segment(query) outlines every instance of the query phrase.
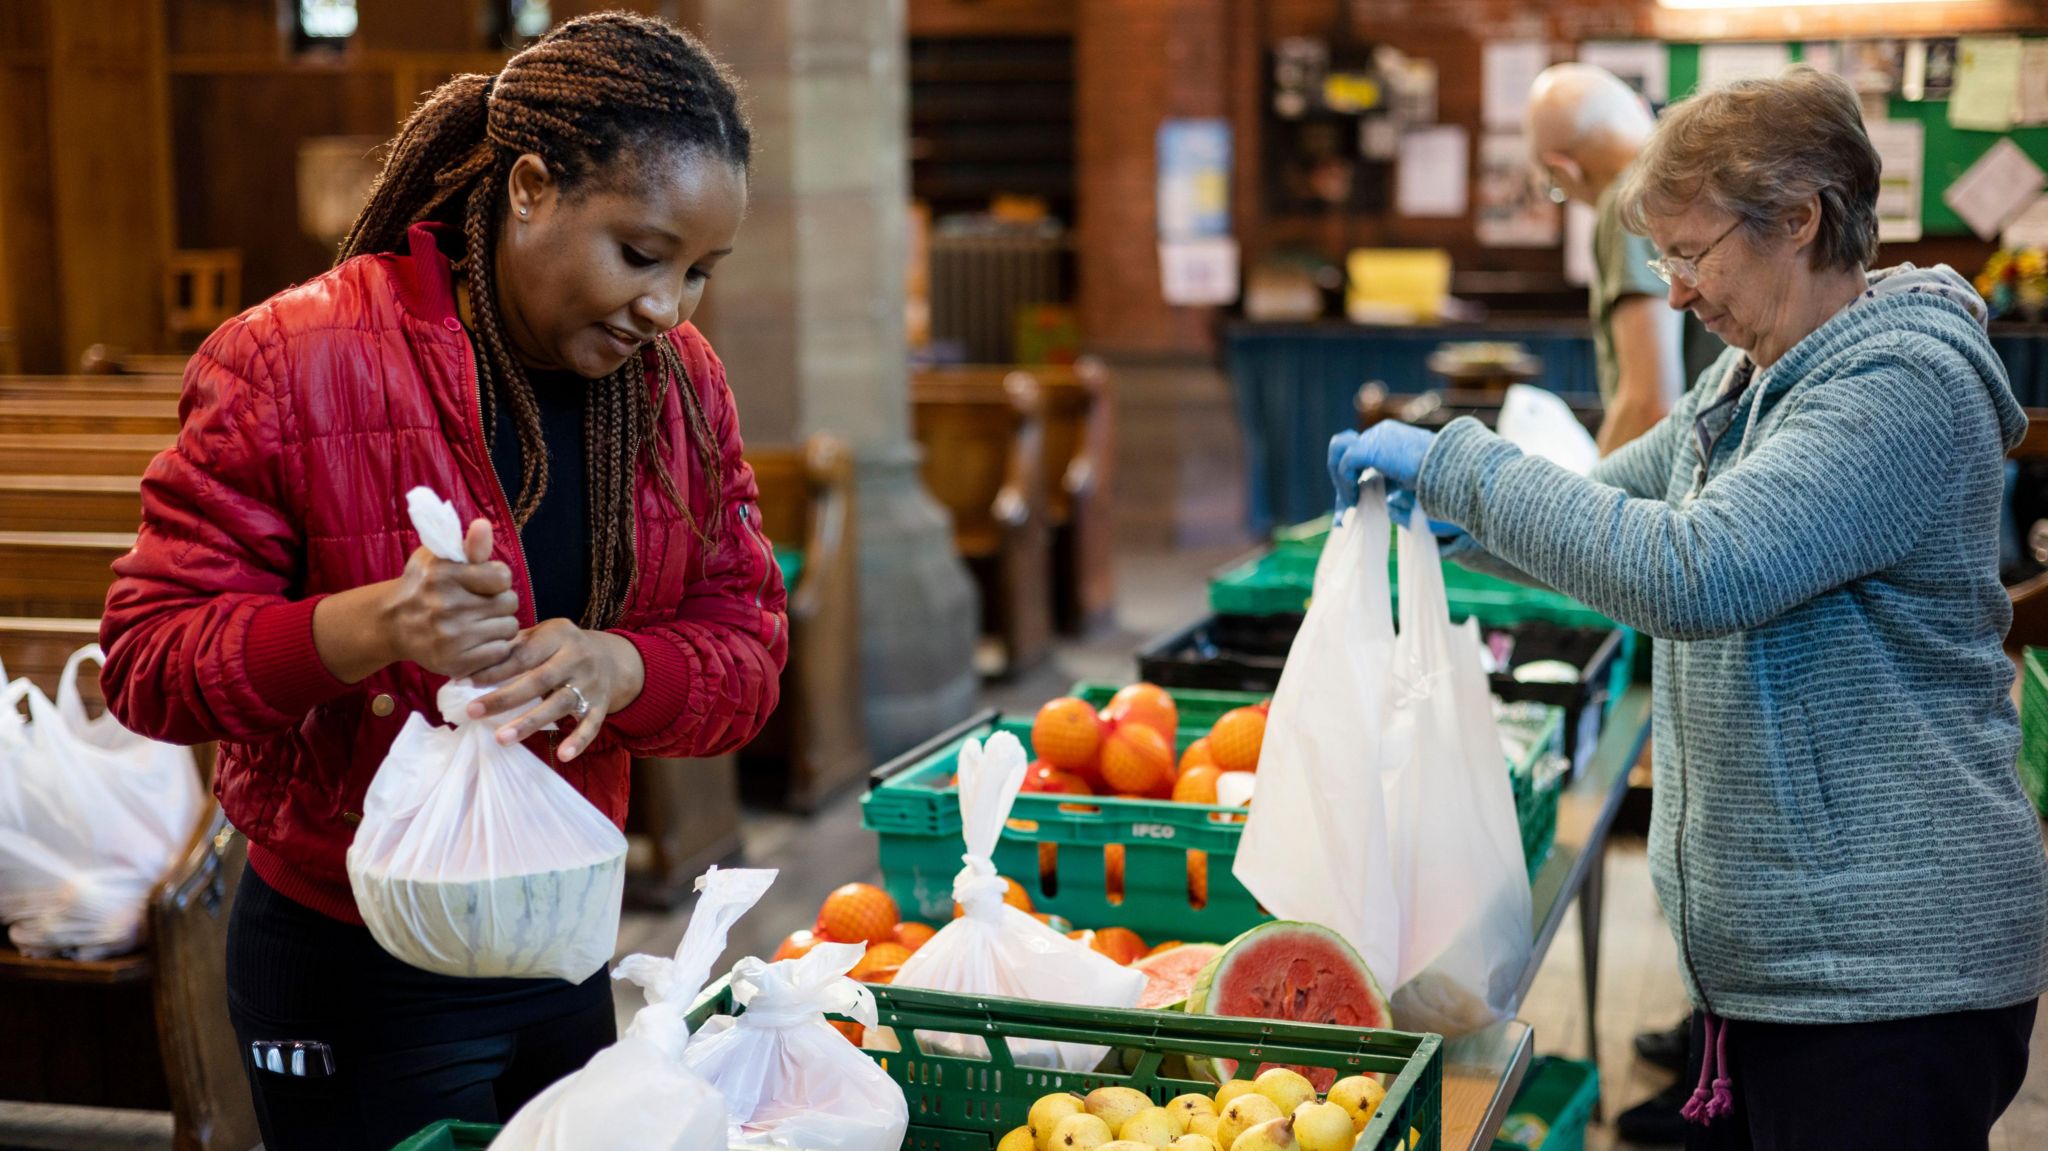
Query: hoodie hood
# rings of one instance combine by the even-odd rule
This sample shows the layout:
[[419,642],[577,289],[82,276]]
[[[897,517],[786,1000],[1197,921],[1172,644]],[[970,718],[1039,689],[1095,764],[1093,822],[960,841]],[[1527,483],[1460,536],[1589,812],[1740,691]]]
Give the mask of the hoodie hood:
[[1873,270],[1867,274],[1868,289],[1851,307],[1873,300],[1915,295],[1931,295],[1960,305],[1981,329],[1987,330],[1990,317],[1988,307],[1969,281],[1944,263],[1923,270],[1908,262],[1890,268]]

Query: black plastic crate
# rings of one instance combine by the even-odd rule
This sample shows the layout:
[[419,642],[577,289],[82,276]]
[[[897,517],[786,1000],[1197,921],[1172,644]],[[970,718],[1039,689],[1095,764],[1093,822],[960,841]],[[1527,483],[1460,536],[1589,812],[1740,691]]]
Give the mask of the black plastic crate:
[[[1625,629],[1573,629],[1537,620],[1483,629],[1486,634],[1503,631],[1514,638],[1509,671],[1490,676],[1492,693],[1507,702],[1536,702],[1566,710],[1565,753],[1578,771],[1597,743],[1606,709],[1617,684],[1617,663],[1632,647]],[[1154,640],[1138,652],[1140,679],[1164,687],[1271,693],[1276,689],[1285,659],[1303,617],[1299,614],[1254,616],[1211,615]],[[1524,683],[1513,678],[1513,669],[1541,660],[1559,660],[1579,669],[1577,681],[1561,683]]]

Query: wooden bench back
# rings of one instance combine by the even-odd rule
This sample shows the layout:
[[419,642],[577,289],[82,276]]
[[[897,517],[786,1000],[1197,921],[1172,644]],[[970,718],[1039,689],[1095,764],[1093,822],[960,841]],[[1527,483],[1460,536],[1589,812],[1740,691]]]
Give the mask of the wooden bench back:
[[174,375],[139,375],[131,376],[89,375],[52,376],[0,375],[0,398],[45,399],[91,399],[165,401],[175,402],[182,393],[182,377]]
[[25,476],[0,473],[0,530],[54,532],[77,531],[106,532],[134,532],[140,524],[139,476],[62,475],[52,476]]
[[168,438],[176,436],[181,424],[175,396],[156,399],[93,400],[0,397],[0,434],[114,434],[155,435]]
[[155,456],[173,445],[174,436],[165,434],[123,435],[12,433],[0,431],[0,474],[48,476],[59,475],[140,476]]
[[113,578],[110,565],[133,546],[135,533],[0,531],[0,615],[42,617],[90,618],[99,616]]

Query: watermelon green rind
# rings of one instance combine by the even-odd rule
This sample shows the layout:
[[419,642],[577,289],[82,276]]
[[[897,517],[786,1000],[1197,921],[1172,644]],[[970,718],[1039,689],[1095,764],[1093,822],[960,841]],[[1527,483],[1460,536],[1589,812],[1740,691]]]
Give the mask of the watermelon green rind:
[[[1160,1010],[1182,1010],[1186,1001],[1186,991],[1223,950],[1221,945],[1207,943],[1183,943],[1141,958],[1130,965],[1146,974],[1149,982],[1139,1004],[1140,1008]],[[1174,980],[1183,989],[1182,993],[1162,1002],[1154,1002],[1153,986],[1163,980]]]
[[[1343,937],[1320,925],[1296,921],[1274,921],[1251,928],[1223,947],[1196,978],[1183,1009],[1190,1013],[1245,1015],[1308,1022],[1340,1022],[1347,1026],[1388,1027],[1391,1018],[1385,994],[1362,959]],[[1301,957],[1312,955],[1338,980],[1355,979],[1358,993],[1343,996],[1345,1019],[1305,1017],[1276,1006],[1267,1011],[1224,1010],[1224,1000],[1257,991],[1257,973],[1244,965],[1270,956],[1277,945],[1283,954],[1291,950]],[[1197,1073],[1220,1083],[1232,1077],[1235,1071],[1234,1061],[1197,1059],[1192,1066]]]

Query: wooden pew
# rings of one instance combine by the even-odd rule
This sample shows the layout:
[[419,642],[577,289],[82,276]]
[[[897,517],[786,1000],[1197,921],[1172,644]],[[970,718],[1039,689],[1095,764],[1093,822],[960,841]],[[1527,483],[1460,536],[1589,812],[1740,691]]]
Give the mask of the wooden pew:
[[1045,467],[1045,436],[1041,388],[1029,372],[1011,371],[992,381],[984,372],[965,371],[922,373],[911,380],[914,433],[923,450],[922,476],[927,489],[952,515],[955,546],[974,575],[982,596],[982,634],[1001,646],[1000,674],[1013,676],[1031,668],[1048,653],[1051,635],[1050,588],[1051,567]]
[[134,532],[140,524],[140,475],[116,476],[84,475],[70,476],[0,475],[0,529],[35,532],[89,531],[94,532]]
[[1048,516],[1052,531],[1053,613],[1055,626],[1062,634],[1082,635],[1110,621],[1114,610],[1114,521],[1112,470],[1115,451],[1113,401],[1107,367],[1096,357],[1084,357],[1072,366],[1029,367],[1043,390],[1046,426],[1046,469],[1049,479]]
[[103,434],[176,436],[181,424],[175,397],[156,399],[102,400],[53,399],[0,397],[0,433],[21,434]]
[[751,801],[810,812],[837,790],[863,777],[870,766],[860,692],[860,651],[857,522],[852,453],[842,439],[819,434],[800,446],[750,446],[745,457],[755,472],[764,531],[773,543],[801,548],[802,567],[794,586],[789,587],[789,658],[781,680],[780,705],[761,734],[742,753],[742,793]]
[[104,606],[106,591],[113,579],[109,565],[133,547],[134,531],[124,532],[60,532],[0,531],[0,615],[78,618],[96,618]]
[[145,435],[0,433],[0,474],[55,475],[140,476],[156,455],[173,445],[174,435],[158,433]]
[[44,376],[0,375],[0,398],[63,400],[85,398],[97,400],[176,401],[182,393],[183,378],[172,375],[108,376],[104,375]]

